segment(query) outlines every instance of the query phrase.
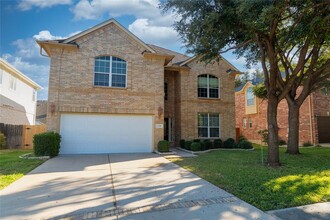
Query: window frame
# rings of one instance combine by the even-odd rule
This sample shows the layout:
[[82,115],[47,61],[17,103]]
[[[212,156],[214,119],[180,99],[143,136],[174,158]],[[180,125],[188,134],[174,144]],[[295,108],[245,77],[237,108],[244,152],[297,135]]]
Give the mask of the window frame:
[[10,90],[15,91],[16,91],[17,87],[17,81],[16,77],[12,76],[10,78],[9,86]]
[[32,101],[35,102],[36,100],[36,94],[37,94],[35,89],[32,89]]
[[[94,87],[111,88],[122,89],[126,89],[127,87],[127,78],[128,62],[125,60],[117,56],[107,55],[102,55],[94,57],[93,76],[93,85]],[[97,58],[101,58],[99,57],[109,57],[109,72],[96,72],[95,69],[95,63]],[[125,70],[125,74],[112,73],[113,58],[118,58],[124,61],[125,61],[126,66]],[[95,79],[96,74],[101,74],[108,75],[109,77],[109,82],[108,80],[109,85],[108,86],[104,85],[95,85]],[[112,86],[113,75],[125,76],[125,85],[124,87],[116,86]]]
[[168,99],[168,82],[164,82],[164,100],[167,101]]
[[252,122],[252,118],[249,117],[248,120],[248,127],[251,128],[252,128],[253,123]]
[[[211,99],[220,99],[220,81],[219,77],[215,76],[211,74],[200,74],[199,76],[198,74],[197,81],[197,96],[198,98]],[[217,94],[217,97],[210,97],[210,89],[213,89],[211,88],[210,87],[210,76],[212,76],[212,77],[217,79],[218,85],[217,92],[218,90]],[[205,87],[200,87],[199,84],[199,79],[200,77],[204,77],[205,75],[207,79],[207,85],[206,89],[207,91],[207,95],[206,97],[202,96],[199,95],[199,89],[202,88],[200,89],[205,89]]]
[[244,116],[242,126],[244,128],[248,127],[247,126],[247,120]]
[[[255,95],[254,95],[252,87],[250,87],[247,89],[246,96],[246,106],[254,106],[255,104]],[[252,100],[253,102],[254,103],[249,103],[249,100]],[[249,94],[252,94],[252,98],[250,97],[249,99]]]
[[[198,113],[197,118],[197,128],[198,138],[205,139],[212,139],[221,138],[221,115],[218,113]],[[219,125],[218,127],[212,126],[210,126],[210,115],[217,115],[218,117],[218,121]],[[200,126],[199,123],[199,116],[201,115],[207,115],[207,126]],[[207,137],[201,137],[199,134],[199,128],[207,128]],[[217,137],[211,137],[211,128],[218,128],[219,132]]]

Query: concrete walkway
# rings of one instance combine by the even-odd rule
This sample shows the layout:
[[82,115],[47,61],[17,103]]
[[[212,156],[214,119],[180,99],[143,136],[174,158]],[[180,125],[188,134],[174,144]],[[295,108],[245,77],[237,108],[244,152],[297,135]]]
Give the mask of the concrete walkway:
[[283,209],[278,210],[270,211],[268,213],[274,216],[276,216],[284,220],[287,219],[308,220],[329,220],[330,218],[330,202],[326,202],[324,203],[320,203],[302,206]]
[[50,218],[59,219],[161,219],[206,219],[211,220],[215,219],[242,220],[255,219],[270,220],[275,218],[263,212],[180,167],[155,154],[113,154],[107,155],[61,156],[49,160],[32,172],[1,191],[0,210],[1,219],[46,219]]

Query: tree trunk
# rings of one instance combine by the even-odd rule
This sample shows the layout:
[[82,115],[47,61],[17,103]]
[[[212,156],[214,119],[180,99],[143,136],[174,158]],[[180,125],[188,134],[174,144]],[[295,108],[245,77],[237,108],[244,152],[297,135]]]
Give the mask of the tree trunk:
[[300,106],[296,105],[295,103],[291,104],[288,103],[289,111],[288,119],[289,127],[288,141],[287,145],[287,149],[286,153],[293,154],[299,154],[299,112]]
[[268,126],[268,165],[273,167],[276,166],[280,166],[279,153],[278,133],[277,114],[278,101],[276,96],[274,94],[268,96],[267,120]]

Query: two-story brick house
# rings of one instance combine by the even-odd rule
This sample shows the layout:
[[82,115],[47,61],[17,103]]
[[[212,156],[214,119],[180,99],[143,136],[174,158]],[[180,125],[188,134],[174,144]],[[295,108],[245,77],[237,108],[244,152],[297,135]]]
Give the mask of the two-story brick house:
[[154,150],[160,140],[167,139],[173,144],[178,143],[180,139],[211,138],[220,138],[225,139],[235,136],[235,119],[234,80],[237,69],[223,59],[218,63],[206,65],[199,61],[198,57],[190,57],[156,46],[147,44],[143,42],[113,19],[111,19],[67,39],[54,41],[41,41],[37,42],[46,54],[51,58],[47,120],[48,129],[60,132],[62,136],[61,153],[108,153],[131,152],[150,152]]
[[[330,143],[330,96],[328,88],[324,88],[315,92],[314,92],[308,96],[300,108],[299,140],[301,145],[305,143],[317,144],[326,143]],[[260,143],[261,141],[261,136],[257,132],[261,130],[267,129],[267,100],[262,100],[254,96],[252,88],[257,84],[262,82],[259,80],[253,80],[235,89],[236,119],[236,127],[239,128],[239,133],[248,139],[253,142]],[[288,137],[288,108],[287,101],[284,99],[279,103],[277,112],[278,116],[279,138],[287,143]],[[301,92],[301,88],[299,88],[297,93]]]

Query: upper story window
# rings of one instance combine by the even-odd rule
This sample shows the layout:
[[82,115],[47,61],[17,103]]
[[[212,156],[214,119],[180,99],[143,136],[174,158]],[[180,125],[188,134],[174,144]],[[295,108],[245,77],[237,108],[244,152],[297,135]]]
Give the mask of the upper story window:
[[207,98],[219,98],[219,81],[217,77],[208,74],[205,74],[198,76],[198,97]]
[[33,88],[32,93],[32,101],[36,101],[36,92]]
[[251,87],[247,89],[246,97],[247,99],[247,106],[251,106],[255,104],[255,97],[253,91],[253,90]]
[[10,76],[10,89],[15,90],[16,90],[16,78],[12,76],[11,78]]
[[168,100],[168,84],[166,81],[164,84],[164,99],[167,100]]
[[124,88],[126,87],[127,63],[126,61],[117,57],[109,56],[101,56],[95,58],[94,74],[94,85],[96,86],[115,87]]

